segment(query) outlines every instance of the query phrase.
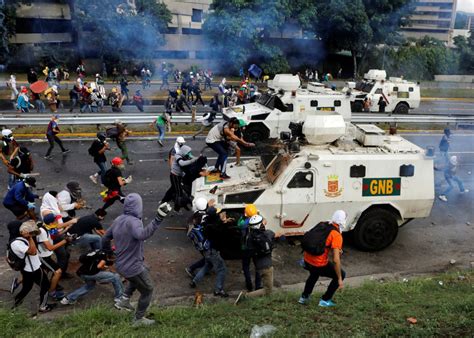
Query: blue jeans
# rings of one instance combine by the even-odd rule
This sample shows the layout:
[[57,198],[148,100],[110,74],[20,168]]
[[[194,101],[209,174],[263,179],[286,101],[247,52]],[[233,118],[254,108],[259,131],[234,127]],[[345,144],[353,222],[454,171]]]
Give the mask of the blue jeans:
[[165,136],[166,126],[164,125],[158,125],[157,123],[158,132],[159,130],[159,135],[158,139],[159,141],[163,141]]
[[208,146],[218,154],[218,157],[214,168],[220,170],[221,174],[226,172],[226,167],[228,155],[228,153],[225,141],[219,141],[217,142],[211,143],[207,143]]
[[9,174],[8,177],[8,190],[12,188],[18,181],[19,183],[19,180],[15,175],[11,174]]
[[201,268],[193,279],[194,283],[198,284],[204,277],[204,276],[214,268],[216,274],[215,291],[223,290],[227,269],[224,261],[217,250],[210,250],[204,253],[205,263],[203,267]]
[[102,249],[102,237],[96,234],[92,234],[86,233],[88,234],[84,234],[74,243],[81,245],[90,245],[91,249],[94,250],[98,250]]
[[105,178],[105,174],[107,170],[107,167],[106,162],[96,162],[96,163],[99,168],[98,174],[101,178],[101,181],[103,185],[103,183]]
[[454,188],[453,181],[455,181],[458,185],[460,191],[462,192],[466,191],[465,190],[463,183],[458,176],[455,175],[451,176],[446,176],[445,174],[446,183],[447,181],[448,186],[442,194],[442,195],[446,195]]
[[81,278],[84,280],[85,284],[79,288],[73,291],[66,296],[69,301],[74,301],[90,292],[95,286],[97,282],[109,282],[113,284],[114,290],[114,298],[118,298],[122,296],[123,292],[123,287],[120,276],[115,273],[107,271],[101,271],[94,275],[81,275]]

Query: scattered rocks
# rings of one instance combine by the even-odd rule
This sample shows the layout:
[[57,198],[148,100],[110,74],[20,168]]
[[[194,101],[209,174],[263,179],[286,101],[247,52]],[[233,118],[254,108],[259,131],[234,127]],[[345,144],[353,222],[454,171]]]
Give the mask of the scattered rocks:
[[405,283],[408,283],[409,280],[407,278],[403,278],[403,280],[401,280]]
[[414,317],[409,317],[408,319],[407,317],[407,322],[411,324],[415,324],[417,323],[417,319]]
[[471,222],[467,222],[465,223],[467,226],[471,226]]
[[438,281],[438,283],[441,287],[442,286],[444,285],[443,281]]
[[466,279],[466,277],[462,275],[460,275],[459,277],[458,275],[458,280],[460,280],[461,281]]
[[452,265],[454,265],[456,262],[456,260],[452,259],[448,262]]

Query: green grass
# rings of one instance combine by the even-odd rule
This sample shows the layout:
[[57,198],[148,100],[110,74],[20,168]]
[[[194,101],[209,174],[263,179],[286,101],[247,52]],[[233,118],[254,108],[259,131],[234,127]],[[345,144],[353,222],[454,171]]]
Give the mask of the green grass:
[[[39,319],[33,320],[20,313],[13,314],[7,310],[0,310],[1,337],[28,337],[39,336],[71,337],[78,336],[102,337],[129,336],[179,337],[248,337],[253,326],[269,324],[277,328],[275,337],[327,336],[472,336],[474,332],[474,271],[438,275],[431,278],[414,279],[407,282],[393,282],[387,283],[371,282],[356,288],[347,288],[337,293],[337,307],[329,309],[316,307],[319,294],[314,294],[311,305],[305,306],[297,305],[298,293],[279,293],[267,298],[245,300],[237,306],[222,302],[197,309],[192,307],[151,308],[151,314],[158,324],[151,327],[138,329],[130,327],[130,315],[102,306],[96,306],[48,321]],[[408,317],[416,317],[418,324],[410,324],[406,321]],[[459,279],[461,273],[465,278]]]
[[474,98],[474,89],[460,88],[421,88],[421,96],[424,97],[447,98]]

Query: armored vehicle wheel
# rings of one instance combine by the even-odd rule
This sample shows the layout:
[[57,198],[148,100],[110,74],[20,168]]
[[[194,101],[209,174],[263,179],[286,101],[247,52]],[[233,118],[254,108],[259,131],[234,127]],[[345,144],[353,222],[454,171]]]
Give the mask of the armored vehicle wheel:
[[394,110],[394,114],[408,114],[409,112],[409,106],[405,103],[399,103]]
[[370,210],[363,214],[359,220],[354,230],[354,242],[359,249],[366,251],[378,251],[383,249],[390,245],[396,238],[398,231],[398,224],[395,215],[391,212],[384,209],[378,208],[376,209]]
[[246,127],[244,133],[244,137],[246,141],[254,143],[263,141],[268,139],[269,137],[269,131],[267,127],[261,123],[255,123]]
[[352,112],[362,112],[363,110],[363,105],[361,101],[356,101],[352,103],[351,104],[351,108]]

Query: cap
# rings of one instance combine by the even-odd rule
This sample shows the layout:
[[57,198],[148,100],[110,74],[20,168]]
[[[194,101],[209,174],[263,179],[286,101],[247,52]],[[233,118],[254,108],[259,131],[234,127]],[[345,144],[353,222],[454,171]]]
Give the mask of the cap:
[[178,144],[182,144],[186,143],[185,139],[181,136],[177,138],[176,141]]
[[22,86],[21,91],[23,93],[27,93],[28,91],[28,89],[26,87]]
[[107,137],[106,133],[104,132],[98,132],[96,135],[98,139],[102,141],[106,139]]
[[66,186],[70,191],[74,191],[82,189],[81,188],[79,183],[75,181],[70,181],[72,182],[68,182]]
[[58,92],[58,86],[57,85],[53,85],[52,87],[53,91]]
[[449,160],[451,165],[456,166],[458,163],[457,156],[451,156]]
[[2,135],[3,137],[7,137],[11,135],[12,133],[13,132],[9,129],[3,129],[2,131]]
[[62,218],[61,215],[56,215],[53,213],[49,213],[43,217],[43,222],[47,225],[57,222],[58,220]]
[[33,233],[34,232],[38,232],[39,230],[35,222],[31,220],[24,222],[21,225],[19,229],[20,233],[23,232]]
[[119,165],[123,164],[123,160],[120,157],[116,157],[111,160],[112,165],[118,166]]
[[28,177],[24,179],[24,181],[27,185],[32,187],[36,187],[36,179],[33,177]]
[[185,145],[183,145],[179,150],[179,155],[184,156],[191,152],[192,150],[189,146]]
[[198,211],[202,211],[206,210],[208,202],[207,201],[204,197],[202,197],[195,199],[193,202],[194,206],[197,212]]

